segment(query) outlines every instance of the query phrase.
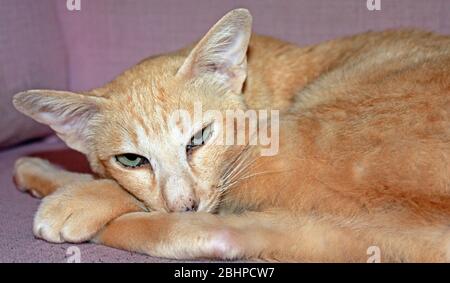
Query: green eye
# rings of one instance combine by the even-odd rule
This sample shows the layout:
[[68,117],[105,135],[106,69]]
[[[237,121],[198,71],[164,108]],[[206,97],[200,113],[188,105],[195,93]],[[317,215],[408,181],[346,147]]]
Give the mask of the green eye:
[[140,167],[149,163],[148,159],[144,157],[135,154],[131,154],[127,153],[128,154],[124,154],[115,156],[117,162],[119,163],[125,167],[129,168],[133,168]]
[[194,135],[191,139],[189,143],[186,147],[186,151],[189,155],[194,149],[199,147],[205,144],[211,137],[213,133],[212,126],[212,124],[210,124]]

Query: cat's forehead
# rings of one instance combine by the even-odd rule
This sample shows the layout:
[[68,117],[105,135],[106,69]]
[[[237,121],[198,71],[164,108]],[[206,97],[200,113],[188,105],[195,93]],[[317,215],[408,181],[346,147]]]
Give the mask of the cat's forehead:
[[178,142],[183,142],[188,134],[185,130],[196,130],[177,120],[179,112],[189,113],[191,120],[194,120],[195,109],[200,105],[203,111],[210,109],[219,110],[221,106],[221,88],[207,80],[184,80],[176,77],[176,68],[170,68],[164,72],[158,72],[154,67],[151,71],[141,66],[129,71],[108,85],[103,91],[108,93],[109,102],[104,112],[103,118],[106,125],[104,132],[109,139],[114,141],[114,147],[121,147],[123,151],[136,152],[136,149],[147,151],[153,146],[162,147],[174,145]]
[[136,153],[144,155],[150,152],[156,152],[156,147],[167,146],[173,139],[173,129],[170,128],[168,121],[171,112],[166,108],[150,104],[146,105],[145,101],[136,102],[136,99],[127,99],[122,104],[116,103],[116,110],[110,108],[103,118],[107,121],[108,126],[103,129],[109,143],[119,152],[123,152]]
[[183,103],[183,106],[181,105],[180,96],[168,95],[167,90],[162,87],[149,84],[149,87],[136,89],[132,90],[127,93],[123,94],[121,98],[114,101],[112,108],[121,119],[129,124],[138,125],[146,131],[149,135],[153,133],[160,135],[167,129],[169,117],[180,107],[189,108],[189,103]]
[[170,146],[171,143],[178,141],[182,138],[182,125],[173,120],[174,114],[181,109],[190,113],[192,113],[193,101],[198,101],[185,96],[191,96],[185,93],[185,88],[173,86],[169,84],[164,84],[150,80],[142,80],[132,84],[126,89],[122,89],[115,97],[111,97],[110,102],[104,112],[103,118],[107,126],[103,129],[106,135],[111,137],[108,139],[113,141],[114,146],[124,152],[153,151],[152,147]]

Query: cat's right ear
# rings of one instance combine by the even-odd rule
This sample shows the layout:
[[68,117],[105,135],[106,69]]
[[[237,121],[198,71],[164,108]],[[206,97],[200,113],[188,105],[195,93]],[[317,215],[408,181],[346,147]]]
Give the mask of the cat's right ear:
[[248,10],[244,9],[235,9],[228,13],[218,21],[198,43],[190,53],[178,71],[177,76],[191,77],[200,76],[207,74],[235,92],[240,93],[247,74],[247,61],[246,54],[251,34],[252,17]]
[[90,121],[99,113],[99,108],[104,98],[85,95],[65,91],[43,90],[31,90],[16,94],[13,99],[13,104],[17,110],[39,122],[50,126],[65,143],[71,148],[86,154],[90,151],[88,149],[89,125]]

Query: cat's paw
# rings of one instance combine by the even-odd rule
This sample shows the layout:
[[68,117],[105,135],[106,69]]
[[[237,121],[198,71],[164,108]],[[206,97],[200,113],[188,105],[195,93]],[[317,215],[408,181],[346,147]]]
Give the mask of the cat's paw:
[[17,189],[23,192],[29,192],[33,197],[41,198],[47,195],[53,191],[47,183],[45,177],[48,173],[60,170],[57,166],[53,165],[46,160],[40,158],[30,157],[23,157],[16,160],[14,167],[14,171],[13,176]]
[[116,183],[110,180],[96,180],[96,181],[74,184],[60,189],[43,200],[34,218],[33,232],[36,237],[41,238],[50,242],[59,243],[65,242],[78,243],[91,240],[106,224],[115,218],[125,213],[129,212],[142,210],[140,203],[127,193],[120,188]]
[[54,243],[71,242],[77,243],[88,240],[103,227],[103,221],[99,220],[95,220],[96,216],[91,211],[93,203],[87,203],[77,199],[70,198],[63,194],[57,193],[44,199],[37,212],[34,219],[33,231],[35,236]]

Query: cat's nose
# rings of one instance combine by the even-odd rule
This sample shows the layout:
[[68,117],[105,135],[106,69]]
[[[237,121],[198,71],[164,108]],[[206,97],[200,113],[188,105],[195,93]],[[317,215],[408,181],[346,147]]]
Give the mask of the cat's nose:
[[166,201],[167,207],[170,212],[179,212],[196,211],[198,206],[195,194],[191,185],[190,186],[190,181],[176,175],[174,176],[170,176],[165,184],[164,193],[164,197]]
[[184,200],[179,200],[174,203],[171,205],[169,205],[169,208],[171,212],[192,212],[196,211],[198,207],[198,203],[197,202],[193,197],[190,197]]
[[191,200],[185,205],[185,209],[184,211],[186,212],[190,212],[197,211],[198,206],[197,202],[193,199]]

